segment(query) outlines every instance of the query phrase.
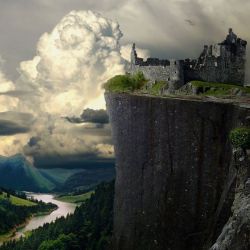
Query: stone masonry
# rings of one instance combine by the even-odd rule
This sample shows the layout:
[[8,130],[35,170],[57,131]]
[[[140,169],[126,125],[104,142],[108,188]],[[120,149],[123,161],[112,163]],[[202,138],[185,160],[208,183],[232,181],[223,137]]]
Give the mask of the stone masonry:
[[230,27],[227,37],[223,42],[213,45],[205,45],[203,50],[198,59],[172,60],[163,60],[156,58],[149,58],[145,61],[137,56],[135,44],[133,44],[131,55],[131,62],[129,72],[133,74],[139,71],[143,72],[151,85],[159,80],[168,83],[169,90],[176,90],[188,82],[193,80],[197,80],[209,82],[231,83],[234,84],[244,85],[245,74],[246,50],[247,42],[236,36]]

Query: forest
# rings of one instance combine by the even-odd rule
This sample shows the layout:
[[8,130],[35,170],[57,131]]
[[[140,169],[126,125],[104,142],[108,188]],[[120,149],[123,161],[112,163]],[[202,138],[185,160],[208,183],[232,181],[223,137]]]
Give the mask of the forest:
[[8,189],[0,188],[0,235],[6,233],[15,227],[25,222],[28,218],[34,214],[39,213],[47,213],[57,208],[56,204],[40,202],[42,201],[32,200],[32,201],[27,199],[25,193],[17,192]]
[[44,225],[44,226],[32,231],[30,235],[26,238],[22,238],[17,241],[12,241],[4,244],[0,249],[1,250],[60,250],[111,250],[111,238],[113,226],[113,211],[114,189],[114,181],[108,183],[103,183],[97,186],[91,198],[76,209],[74,214],[69,215],[65,218],[59,218],[53,223]]

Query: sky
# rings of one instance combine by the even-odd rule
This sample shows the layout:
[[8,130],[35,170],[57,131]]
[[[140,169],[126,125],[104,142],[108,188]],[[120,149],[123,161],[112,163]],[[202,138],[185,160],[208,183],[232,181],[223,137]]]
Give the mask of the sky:
[[113,160],[114,156],[110,128],[106,118],[102,121],[95,118],[100,116],[99,112],[85,109],[105,109],[102,86],[105,81],[116,74],[125,73],[126,59],[129,59],[131,44],[136,42],[141,57],[153,56],[163,58],[197,58],[204,44],[212,44],[224,40],[229,27],[233,28],[234,32],[242,38],[249,41],[250,35],[248,28],[250,21],[250,2],[246,0],[152,0],[49,0],[0,0],[0,137],[0,155],[9,156],[19,153],[24,154],[28,160],[36,165],[50,165],[64,163],[66,158],[70,162],[78,161],[84,165],[93,162],[108,162]]

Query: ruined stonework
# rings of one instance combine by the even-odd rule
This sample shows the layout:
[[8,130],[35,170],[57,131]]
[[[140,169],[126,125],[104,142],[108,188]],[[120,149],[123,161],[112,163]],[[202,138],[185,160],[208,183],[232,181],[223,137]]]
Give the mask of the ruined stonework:
[[161,60],[157,58],[149,58],[145,61],[137,56],[135,44],[133,44],[131,55],[130,73],[135,73],[139,71],[143,72],[146,78],[149,79],[149,84],[152,84],[157,81],[166,81],[170,90],[175,90],[192,80],[199,80],[209,82],[231,83],[235,84],[244,85],[245,74],[246,50],[247,42],[238,37],[233,33],[232,29],[229,29],[229,33],[224,41],[218,44],[209,46],[205,45],[203,50],[198,59],[172,60]]

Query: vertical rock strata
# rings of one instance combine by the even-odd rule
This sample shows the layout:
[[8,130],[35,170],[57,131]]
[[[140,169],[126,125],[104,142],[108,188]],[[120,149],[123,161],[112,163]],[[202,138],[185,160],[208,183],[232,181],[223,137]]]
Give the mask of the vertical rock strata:
[[[241,117],[245,115],[238,107],[231,104],[169,98],[161,98],[124,94],[106,93],[105,96],[111,123],[116,157],[116,178],[114,216],[114,240],[115,250],[182,250],[189,249],[200,250],[210,236],[212,241],[219,235],[219,231],[229,218],[233,199],[233,193],[235,182],[231,183],[225,196],[225,201],[216,215],[223,191],[228,184],[228,178],[231,159],[231,147],[228,137],[230,130],[238,124]],[[214,230],[215,223],[218,230]]]

